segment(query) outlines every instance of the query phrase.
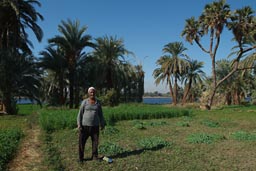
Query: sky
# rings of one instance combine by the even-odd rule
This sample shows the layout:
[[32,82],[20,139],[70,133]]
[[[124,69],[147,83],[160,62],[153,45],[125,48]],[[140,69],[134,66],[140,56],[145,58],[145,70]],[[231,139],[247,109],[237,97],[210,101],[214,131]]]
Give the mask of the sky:
[[[196,44],[191,45],[180,35],[184,28],[186,19],[193,17],[197,18],[201,15],[205,5],[214,1],[211,0],[60,0],[40,0],[41,7],[36,7],[37,11],[44,17],[44,21],[38,21],[38,25],[43,29],[44,35],[42,42],[38,42],[33,34],[29,31],[29,38],[32,42],[34,47],[33,51],[35,56],[39,56],[39,52],[45,49],[48,44],[47,40],[61,34],[58,30],[58,25],[60,25],[62,20],[66,22],[69,18],[72,21],[79,20],[81,26],[87,26],[86,34],[91,35],[93,39],[105,36],[112,36],[119,39],[123,39],[125,48],[135,54],[135,57],[130,56],[126,59],[135,65],[141,64],[145,73],[144,86],[145,92],[153,92],[157,91],[161,93],[165,93],[169,92],[166,82],[156,85],[155,80],[152,76],[154,69],[158,68],[156,61],[165,54],[161,51],[165,45],[172,42],[182,42],[187,49],[185,53],[193,59],[204,62],[204,66],[203,70],[209,77],[211,73],[211,64],[210,57],[199,49]],[[217,59],[226,58],[234,44],[231,41],[232,35],[226,32],[221,41],[220,47],[217,54]],[[256,11],[256,0],[226,0],[232,10],[246,6],[250,6]],[[90,51],[90,49],[85,49],[85,51]]]

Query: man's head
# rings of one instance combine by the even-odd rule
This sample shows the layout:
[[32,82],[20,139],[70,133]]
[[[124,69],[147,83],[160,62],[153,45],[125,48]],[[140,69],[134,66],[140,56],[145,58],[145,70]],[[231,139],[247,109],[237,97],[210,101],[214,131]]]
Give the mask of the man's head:
[[88,94],[90,98],[94,98],[95,97],[96,89],[93,87],[89,87],[88,90]]

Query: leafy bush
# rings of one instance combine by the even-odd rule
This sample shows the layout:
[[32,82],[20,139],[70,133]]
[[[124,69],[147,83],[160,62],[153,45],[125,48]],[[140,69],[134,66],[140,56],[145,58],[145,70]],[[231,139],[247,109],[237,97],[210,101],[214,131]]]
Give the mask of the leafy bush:
[[231,136],[233,139],[243,141],[243,140],[250,141],[256,141],[256,133],[251,133],[243,131],[238,131],[233,133],[232,132]]
[[138,146],[141,147],[146,150],[152,150],[161,148],[166,147],[168,147],[172,144],[168,142],[159,137],[150,137],[148,138],[141,139],[138,143]]
[[125,150],[121,147],[114,143],[109,142],[105,142],[104,144],[99,146],[99,153],[106,155],[111,155],[111,156],[120,154],[125,152]]
[[111,106],[114,107],[112,106],[117,106],[119,104],[119,100],[117,95],[117,91],[115,89],[111,89],[107,91],[106,95],[99,98],[101,101],[103,105]]
[[222,140],[226,138],[222,135],[214,134],[198,133],[194,133],[196,134],[192,134],[187,137],[187,141],[190,143],[194,143],[198,144],[199,143],[203,143],[210,144],[219,140]]
[[23,133],[21,130],[22,129],[18,129],[12,128],[14,129],[10,129],[0,130],[0,166],[0,170],[5,170],[6,165],[13,157],[15,153],[18,148],[18,143],[19,145],[20,140],[24,134]]

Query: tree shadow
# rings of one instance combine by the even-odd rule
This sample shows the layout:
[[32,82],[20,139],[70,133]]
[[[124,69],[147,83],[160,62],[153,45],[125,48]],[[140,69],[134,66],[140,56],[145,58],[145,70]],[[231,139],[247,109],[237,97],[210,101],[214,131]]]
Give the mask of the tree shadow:
[[161,149],[165,147],[165,145],[161,145],[163,144],[159,145],[149,148],[146,148],[138,149],[131,151],[124,151],[124,152],[109,156],[111,158],[124,158],[134,155],[139,155],[145,151],[156,151]]

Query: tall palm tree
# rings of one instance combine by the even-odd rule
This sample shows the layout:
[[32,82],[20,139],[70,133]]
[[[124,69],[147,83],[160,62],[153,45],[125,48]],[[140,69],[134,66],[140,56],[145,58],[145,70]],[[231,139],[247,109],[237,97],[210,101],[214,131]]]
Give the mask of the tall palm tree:
[[[247,51],[243,49],[244,42],[239,40],[244,40],[248,36],[245,34],[247,30],[250,32],[253,27],[245,27],[250,29],[246,30],[238,28],[242,25],[247,25],[246,26],[250,25],[255,26],[251,21],[249,16],[252,14],[248,11],[250,10],[245,10],[247,15],[240,15],[241,13],[236,11],[233,15],[231,12],[228,3],[227,5],[225,0],[219,0],[206,5],[203,12],[197,21],[193,17],[187,20],[186,19],[186,24],[184,29],[182,32],[182,36],[185,36],[185,39],[191,43],[195,41],[197,45],[201,48],[203,52],[204,52],[210,55],[212,66],[212,77],[213,81],[211,86],[212,92],[210,96],[208,104],[210,108],[217,89],[224,80],[228,78],[233,74],[234,74],[238,67],[240,59]],[[225,27],[227,27],[232,30],[235,36],[235,40],[239,43],[238,44],[240,51],[234,60],[235,64],[233,69],[221,80],[217,81],[216,72],[216,56],[220,43],[221,35]],[[209,34],[209,45],[208,49],[204,47],[200,39],[202,37]],[[239,17],[246,19],[239,20]],[[244,38],[239,38],[240,35]]]
[[169,54],[171,59],[167,61],[164,65],[168,66],[170,74],[171,75],[173,76],[174,80],[174,91],[173,102],[175,106],[177,104],[178,86],[178,81],[180,78],[181,74],[185,71],[186,67],[186,61],[185,61],[180,57],[185,56],[183,53],[186,49],[187,50],[184,46],[182,42],[173,42],[165,45],[163,49],[163,52]]
[[[3,73],[8,75],[1,74],[0,80],[7,78],[5,81],[1,82],[1,91],[3,95],[3,103],[5,104],[7,112],[11,113],[15,111],[15,105],[12,105],[12,101],[14,94],[17,95],[15,91],[12,87],[14,86],[13,84],[17,85],[19,79],[14,83],[11,78],[15,78],[15,72],[9,72],[13,66],[18,65],[19,62],[23,62],[18,58],[23,58],[27,56],[27,53],[31,54],[31,48],[34,45],[29,41],[28,36],[26,29],[30,28],[35,35],[39,41],[41,41],[43,34],[42,30],[37,24],[38,19],[43,20],[43,17],[35,10],[34,5],[40,6],[40,3],[36,0],[24,1],[26,0],[2,0],[0,3],[0,49],[1,57],[0,64],[3,68],[7,67],[9,69]],[[11,57],[15,57],[14,59]],[[8,62],[12,61],[12,63]],[[5,58],[11,58],[9,59]],[[22,73],[22,71],[19,72]]]
[[166,80],[166,85],[169,86],[170,93],[170,97],[171,96],[173,100],[174,98],[172,83],[171,76],[169,63],[171,63],[172,59],[169,55],[165,55],[161,57],[156,61],[156,64],[161,67],[155,69],[152,74],[155,80],[155,84],[158,85],[159,85],[161,81],[163,84]]
[[202,69],[204,63],[202,62],[198,62],[197,60],[189,59],[191,58],[185,60],[187,60],[187,68],[183,75],[182,76],[182,83],[183,81],[185,86],[184,90],[184,94],[183,97],[182,104],[185,104],[186,102],[187,97],[193,85],[200,84],[202,84],[203,81],[206,76]]
[[63,50],[68,66],[69,82],[69,107],[73,109],[74,97],[74,85],[77,80],[75,80],[76,70],[76,64],[77,60],[81,55],[81,54],[85,48],[86,47],[93,47],[93,43],[91,41],[91,36],[89,35],[84,35],[84,34],[88,27],[84,26],[80,27],[80,22],[77,20],[73,22],[69,19],[66,22],[62,20],[60,26],[59,24],[58,29],[61,34],[60,36],[55,36],[55,37],[48,40],[49,44],[53,46],[57,46],[61,49]]
[[40,59],[40,65],[43,69],[47,70],[51,70],[54,74],[55,79],[53,79],[58,81],[58,83],[57,93],[59,101],[56,103],[62,105],[65,103],[64,88],[67,70],[67,62],[64,57],[63,52],[62,53],[60,49],[55,49],[52,47],[48,47],[43,51],[39,54],[43,56]]
[[43,32],[41,28],[37,24],[38,19],[43,20],[43,16],[39,13],[38,13],[34,7],[34,5],[41,6],[40,2],[37,0],[31,0],[27,1],[23,0],[2,0],[0,3],[0,48],[11,48],[11,47],[23,49],[21,50],[28,52],[32,53],[31,52],[30,47],[33,47],[32,43],[30,42],[28,38],[28,34],[26,32],[26,28],[30,28],[35,35],[39,42],[40,41],[42,40]]
[[15,53],[9,50],[0,50],[0,76],[1,80],[0,89],[3,95],[3,101],[6,108],[6,112],[9,114],[17,114],[16,105],[16,101],[15,97],[19,97],[23,96],[28,97],[32,100],[36,100],[40,104],[39,92],[40,82],[40,73],[35,62],[35,58],[28,54],[22,53],[18,57],[16,51]]
[[135,68],[136,72],[136,76],[137,80],[136,78],[137,90],[136,94],[137,98],[137,102],[141,102],[143,101],[144,89],[144,80],[145,74],[143,70],[142,65],[136,65]]
[[109,90],[113,88],[118,88],[115,86],[119,84],[117,83],[120,82],[119,77],[116,75],[122,70],[121,66],[126,63],[127,63],[126,58],[129,54],[133,55],[133,53],[129,51],[125,48],[123,40],[116,37],[109,36],[105,36],[96,39],[96,46],[94,51],[93,52],[93,56],[97,58],[99,62],[99,65],[101,69],[101,72],[102,76],[106,82],[105,82],[107,90]]

